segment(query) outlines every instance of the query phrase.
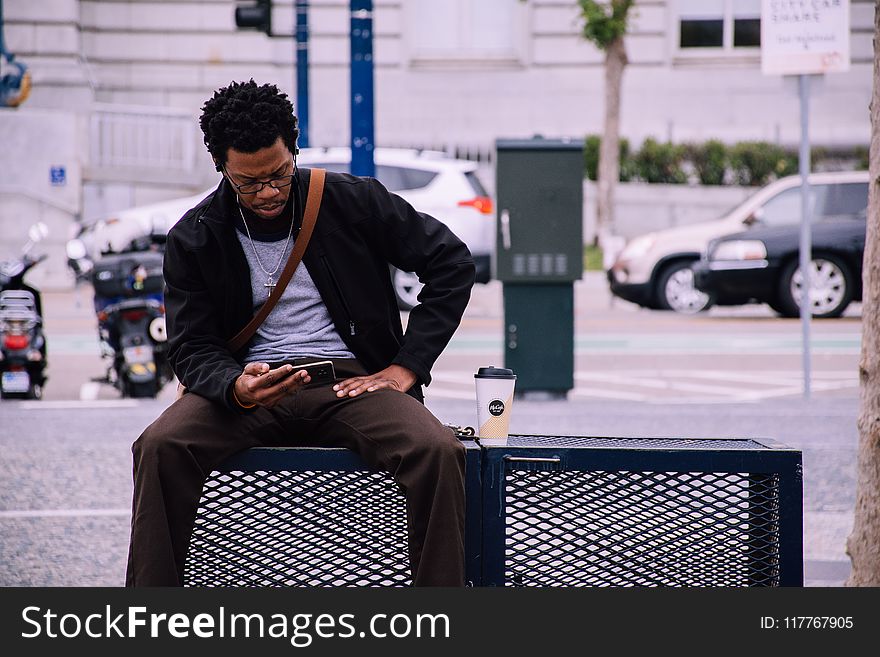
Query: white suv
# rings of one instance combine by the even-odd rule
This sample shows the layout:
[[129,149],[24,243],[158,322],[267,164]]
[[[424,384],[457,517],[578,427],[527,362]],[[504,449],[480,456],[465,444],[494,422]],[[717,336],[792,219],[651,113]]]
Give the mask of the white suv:
[[[491,279],[491,260],[494,249],[494,214],[492,201],[477,176],[477,162],[449,158],[440,152],[377,148],[374,152],[377,179],[420,211],[430,215],[445,223],[469,248],[476,264],[476,282],[485,283]],[[165,234],[185,213],[213,191],[213,187],[195,195],[128,209],[98,222],[79,236],[89,256],[95,259],[105,252],[119,252],[129,249],[132,241],[147,237],[152,234]],[[350,165],[350,148],[313,148],[301,149],[297,159],[297,164],[311,168],[323,168],[338,172],[348,172]],[[418,303],[417,296],[423,285],[414,274],[391,268],[391,274],[400,309],[409,310]]]
[[[485,283],[491,279],[491,259],[494,248],[494,218],[493,203],[477,175],[478,166],[476,162],[449,158],[441,152],[378,148],[374,152],[376,177],[386,188],[402,197],[418,210],[434,217],[446,224],[469,248],[476,264],[476,282]],[[296,161],[303,166],[324,168],[338,172],[350,172],[350,148],[339,147],[326,149],[314,148],[301,149]],[[407,310],[415,306],[422,284],[414,274],[392,269],[392,277],[400,309]]]
[[[616,296],[648,308],[670,310],[683,313],[695,313],[708,309],[714,301],[711,297],[695,288],[691,265],[697,262],[711,239],[745,230],[752,226],[777,226],[798,223],[801,217],[801,180],[799,176],[788,176],[780,179],[762,188],[749,198],[719,219],[652,232],[635,238],[627,243],[607,272],[611,292]],[[855,196],[854,203],[867,205],[868,171],[813,173],[809,178],[813,208],[817,215],[823,215],[824,199],[842,194]]]

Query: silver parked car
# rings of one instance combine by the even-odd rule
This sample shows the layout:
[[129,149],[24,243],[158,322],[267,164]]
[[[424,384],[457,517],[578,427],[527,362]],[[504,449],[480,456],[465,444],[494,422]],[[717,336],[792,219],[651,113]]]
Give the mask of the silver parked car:
[[[607,271],[611,292],[621,298],[648,308],[670,310],[683,313],[695,313],[708,309],[714,302],[713,295],[695,288],[692,267],[705,251],[710,240],[755,227],[771,227],[798,224],[801,218],[801,180],[799,176],[788,176],[767,185],[719,219],[656,231],[638,237],[628,242]],[[812,174],[809,179],[814,213],[819,217],[838,204],[825,202],[843,196],[848,199],[847,204],[867,207],[868,171],[834,172]]]

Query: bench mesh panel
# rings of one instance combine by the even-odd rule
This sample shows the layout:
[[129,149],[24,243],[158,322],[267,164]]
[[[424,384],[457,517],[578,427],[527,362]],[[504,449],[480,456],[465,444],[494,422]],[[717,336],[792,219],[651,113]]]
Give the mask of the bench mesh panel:
[[759,442],[749,439],[681,438],[644,438],[600,437],[525,435],[511,435],[508,440],[508,445],[517,447],[562,448],[600,448],[662,450],[680,449],[703,450],[745,449],[752,450],[763,450],[767,448]]
[[404,496],[390,475],[382,471],[250,471],[212,472],[205,484],[187,557],[184,580],[187,586],[269,587],[274,586],[409,586],[410,580]]
[[713,472],[543,471],[513,469],[505,474],[505,582],[506,586],[683,586],[774,586],[779,584],[779,476]]

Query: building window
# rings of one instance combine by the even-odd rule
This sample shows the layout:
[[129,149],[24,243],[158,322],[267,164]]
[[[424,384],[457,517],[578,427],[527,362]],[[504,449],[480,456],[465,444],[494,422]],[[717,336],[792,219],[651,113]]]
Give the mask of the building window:
[[493,63],[506,62],[515,63],[520,62],[525,38],[525,14],[528,4],[515,0],[442,0],[410,0],[405,3],[408,26],[407,35],[410,60],[417,63],[458,63],[467,61]]
[[712,49],[731,52],[741,48],[760,48],[760,28],[761,0],[679,0],[676,4],[678,32],[678,50],[683,53],[694,50]]

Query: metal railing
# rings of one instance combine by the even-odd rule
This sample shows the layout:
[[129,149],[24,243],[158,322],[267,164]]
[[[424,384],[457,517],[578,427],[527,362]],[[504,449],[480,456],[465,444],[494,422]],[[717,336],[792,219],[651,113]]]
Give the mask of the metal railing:
[[94,107],[90,122],[90,163],[92,168],[110,170],[120,168],[129,168],[143,170],[155,170],[165,174],[172,172],[192,173],[196,167],[196,149],[198,142],[195,118],[185,111],[168,108],[102,104]]
[[495,157],[494,146],[493,142],[479,143],[427,142],[396,142],[387,144],[382,143],[382,147],[411,149],[423,151],[431,151],[442,152],[448,157],[473,161],[490,167],[494,162]]

